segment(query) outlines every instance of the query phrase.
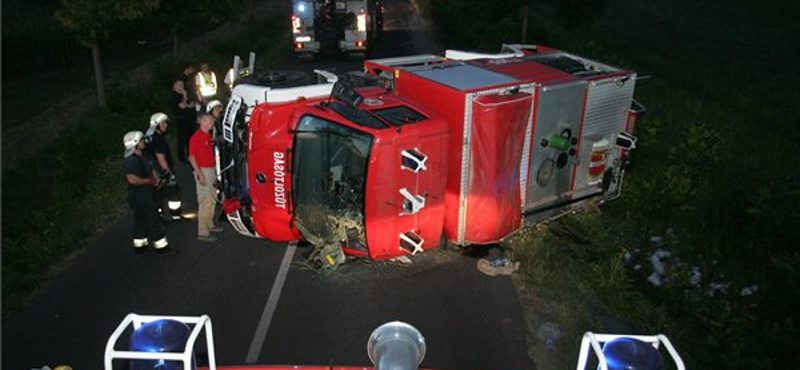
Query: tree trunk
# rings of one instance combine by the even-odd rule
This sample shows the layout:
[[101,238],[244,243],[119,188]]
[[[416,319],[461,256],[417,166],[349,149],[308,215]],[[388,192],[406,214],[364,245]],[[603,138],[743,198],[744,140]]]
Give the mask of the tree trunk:
[[98,101],[99,106],[104,109],[106,108],[106,99],[104,87],[104,82],[102,72],[100,56],[100,51],[98,42],[94,42],[91,46],[94,68]]
[[178,28],[173,26],[172,31],[173,51],[173,57],[178,60],[179,54],[179,45],[178,32]]
[[523,6],[523,11],[522,9],[523,14],[522,33],[521,43],[525,44],[527,43],[528,20],[529,16],[528,14],[529,12],[529,8],[527,4]]

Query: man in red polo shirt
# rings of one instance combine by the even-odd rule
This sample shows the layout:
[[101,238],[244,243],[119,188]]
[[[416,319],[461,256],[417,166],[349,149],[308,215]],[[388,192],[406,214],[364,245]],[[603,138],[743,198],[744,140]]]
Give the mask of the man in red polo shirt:
[[216,178],[215,167],[215,158],[211,132],[214,122],[213,116],[207,114],[203,114],[198,117],[199,128],[191,137],[189,143],[189,161],[194,171],[196,183],[198,202],[198,241],[213,242],[218,239],[209,232],[221,232],[222,228],[214,225],[213,218],[216,204],[214,182]]

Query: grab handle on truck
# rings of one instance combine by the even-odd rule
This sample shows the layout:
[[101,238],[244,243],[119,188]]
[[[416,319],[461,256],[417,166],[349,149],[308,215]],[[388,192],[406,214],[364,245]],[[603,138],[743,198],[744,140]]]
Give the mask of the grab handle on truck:
[[637,115],[641,115],[645,113],[647,110],[645,106],[636,100],[632,99],[630,112]]

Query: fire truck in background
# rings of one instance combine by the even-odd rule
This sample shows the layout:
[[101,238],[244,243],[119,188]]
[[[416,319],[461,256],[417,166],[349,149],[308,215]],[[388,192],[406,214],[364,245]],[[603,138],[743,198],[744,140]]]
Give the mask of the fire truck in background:
[[292,25],[293,49],[296,54],[301,57],[313,57],[319,53],[331,55],[342,52],[350,56],[366,57],[373,43],[379,38],[383,31],[383,15],[384,9],[378,0],[293,0],[291,21]]
[[381,260],[416,254],[448,242],[459,245],[499,243],[521,228],[524,220],[539,220],[568,212],[590,202],[599,203],[619,197],[631,150],[636,146],[635,125],[644,108],[633,99],[637,72],[618,68],[549,47],[530,45],[505,45],[498,55],[447,50],[445,56],[421,55],[364,61],[364,71],[339,75],[317,70],[317,81],[302,72],[278,71],[257,73],[236,82],[219,131],[218,161],[224,210],[233,226],[242,234],[277,241],[306,240],[340,244],[345,254]]

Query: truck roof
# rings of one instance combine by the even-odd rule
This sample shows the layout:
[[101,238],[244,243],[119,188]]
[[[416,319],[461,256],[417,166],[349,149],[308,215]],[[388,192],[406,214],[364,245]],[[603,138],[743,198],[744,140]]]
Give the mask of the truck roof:
[[478,67],[508,76],[512,76],[520,80],[545,84],[555,82],[561,83],[576,79],[573,75],[547,65],[523,58],[509,58],[496,60],[488,59],[469,61],[477,67]]
[[484,89],[490,87],[512,84],[520,82],[518,79],[506,74],[497,73],[483,67],[460,62],[449,62],[431,66],[406,68],[407,72],[462,91],[478,89]]

